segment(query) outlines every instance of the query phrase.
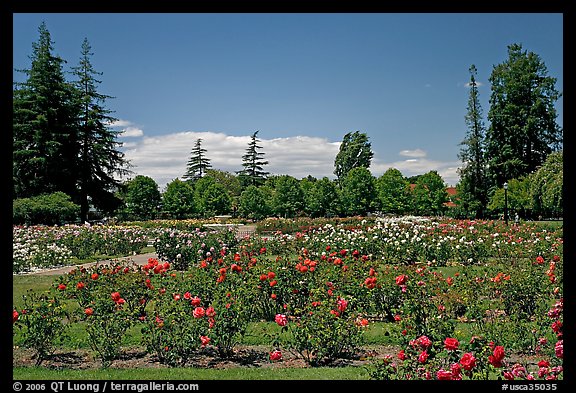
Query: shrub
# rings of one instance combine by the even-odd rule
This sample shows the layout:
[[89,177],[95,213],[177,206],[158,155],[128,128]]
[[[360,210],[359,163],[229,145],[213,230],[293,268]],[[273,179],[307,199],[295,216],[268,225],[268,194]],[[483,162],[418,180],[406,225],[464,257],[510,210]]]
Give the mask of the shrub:
[[44,224],[48,225],[61,224],[71,221],[75,221],[79,215],[80,211],[80,207],[72,202],[70,197],[66,194],[62,192],[56,192],[51,194],[45,194],[30,198],[17,199],[13,201],[13,220],[14,224]]

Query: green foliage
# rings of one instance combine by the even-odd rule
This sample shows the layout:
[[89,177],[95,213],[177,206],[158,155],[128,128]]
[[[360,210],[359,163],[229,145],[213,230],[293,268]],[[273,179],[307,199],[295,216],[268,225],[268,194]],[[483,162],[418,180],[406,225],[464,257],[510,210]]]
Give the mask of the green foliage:
[[265,181],[266,177],[269,173],[263,170],[263,167],[269,163],[263,159],[264,153],[259,150],[263,147],[257,143],[261,141],[257,137],[259,131],[255,131],[251,136],[251,140],[248,145],[246,152],[242,157],[242,170],[237,172],[241,185],[245,187],[252,185],[257,186],[262,185]]
[[341,198],[343,209],[348,215],[360,215],[365,216],[370,212],[378,210],[378,201],[377,192],[375,184],[375,179],[367,168],[363,167],[355,167],[348,172],[346,176],[342,181]]
[[290,330],[291,336],[287,343],[287,347],[297,352],[300,357],[308,364],[312,366],[319,366],[331,363],[337,359],[350,357],[362,343],[363,328],[358,322],[358,315],[346,299],[335,296],[326,296],[326,290],[318,288],[319,292],[315,289],[306,307],[294,309],[289,322],[283,329]]
[[448,196],[446,191],[446,187],[440,175],[435,171],[430,171],[425,174],[418,177],[416,185],[412,191],[414,211],[417,215],[422,215],[426,216],[433,215],[440,215],[446,210],[444,205],[448,200]]
[[227,191],[231,197],[236,197],[240,196],[241,192],[241,185],[238,177],[233,174],[229,172],[216,169],[209,169],[206,171],[206,175],[214,179],[218,183],[222,185]]
[[95,71],[90,61],[92,55],[89,41],[85,38],[82,45],[81,57],[78,66],[73,68],[73,74],[77,78],[74,84],[76,92],[75,104],[78,108],[78,154],[77,174],[78,188],[77,198],[80,202],[81,208],[81,221],[87,221],[90,203],[105,210],[109,208],[110,201],[113,197],[113,191],[121,184],[116,177],[129,175],[129,163],[125,158],[125,154],[118,149],[123,144],[117,140],[121,131],[112,130],[109,125],[114,123],[117,119],[110,116],[111,111],[107,110],[103,107],[105,100],[113,97],[97,93],[97,85],[101,82],[95,78],[102,73]]
[[563,151],[558,151],[550,154],[542,166],[530,176],[529,180],[530,184],[530,190],[531,204],[535,214],[546,216],[559,217],[563,216],[563,194],[564,190],[563,181]]
[[269,215],[270,211],[266,193],[262,188],[251,185],[247,187],[241,194],[240,199],[239,214],[244,217],[257,220],[261,220]]
[[232,200],[224,186],[218,183],[213,183],[207,188],[202,197],[200,202],[204,209],[204,215],[207,217],[211,217],[215,215],[220,215],[227,214],[230,212],[232,204]]
[[377,179],[376,185],[380,202],[381,211],[386,214],[396,214],[400,215],[410,211],[410,193],[409,184],[398,169],[390,168]]
[[488,186],[486,174],[485,143],[485,130],[482,118],[482,109],[479,100],[478,86],[475,79],[476,73],[476,68],[473,64],[469,69],[471,77],[469,85],[470,91],[468,103],[468,111],[465,117],[465,121],[468,128],[465,139],[461,143],[462,148],[458,156],[462,162],[462,166],[457,170],[460,176],[460,180],[458,185],[459,203],[459,207],[462,215],[477,218],[483,218],[488,196]]
[[359,130],[345,134],[334,163],[335,168],[334,173],[340,181],[347,177],[348,174],[352,169],[361,167],[364,168],[369,168],[374,154],[371,149],[371,144],[366,133],[361,133]]
[[155,180],[147,176],[137,175],[134,179],[128,180],[125,184],[125,190],[121,196],[124,202],[124,211],[129,218],[133,219],[147,219],[154,218],[156,212],[161,201],[161,195]]
[[18,70],[28,75],[24,83],[15,83],[13,94],[13,174],[15,198],[25,198],[59,191],[71,196],[72,200],[80,205],[80,221],[88,220],[90,204],[105,212],[112,212],[119,203],[111,191],[120,185],[116,175],[127,175],[129,164],[124,158],[124,154],[117,149],[121,145],[116,139],[120,132],[111,130],[108,126],[115,120],[103,106],[106,99],[111,97],[98,93],[96,87],[99,82],[95,76],[100,74],[94,70],[90,62],[91,52],[87,38],[83,42],[79,66],[73,67],[71,73],[77,79],[71,82],[65,81],[63,65],[67,61],[53,54],[53,42],[44,22],[39,28],[39,40],[34,43],[31,68],[27,70]]
[[80,212],[80,207],[72,202],[70,197],[62,192],[57,192],[50,194],[44,194],[29,198],[24,198],[13,200],[13,223],[30,225],[39,224],[44,224],[48,225],[61,224],[77,220]]
[[301,188],[298,180],[291,176],[287,175],[284,175],[277,178],[275,184],[275,188],[272,200],[273,212],[280,217],[289,218],[294,217],[304,209],[304,194]]
[[167,184],[166,189],[162,195],[162,207],[164,212],[169,212],[174,218],[182,219],[195,212],[195,208],[194,189],[189,184],[178,179],[174,179],[173,181]]
[[32,44],[31,69],[19,70],[27,75],[27,80],[22,83],[15,83],[13,94],[13,166],[14,198],[23,198],[60,191],[72,196],[76,193],[78,141],[77,122],[78,109],[74,102],[76,92],[72,85],[65,80],[63,66],[65,60],[53,54],[53,43],[45,22],[38,29],[40,39]]
[[508,60],[495,66],[489,79],[491,83],[490,109],[488,113],[488,119],[491,123],[486,135],[486,158],[489,165],[488,177],[492,187],[499,186],[510,179],[519,178],[532,172],[545,162],[547,155],[558,150],[562,143],[562,130],[556,122],[557,114],[555,104],[561,95],[555,88],[557,79],[549,76],[545,64],[537,54],[523,50],[521,43],[508,45]]
[[335,182],[325,177],[312,183],[311,184],[310,188],[305,194],[306,210],[310,215],[312,217],[336,217],[340,212],[340,196]]
[[30,290],[23,298],[24,304],[15,323],[16,327],[23,330],[22,334],[23,336],[22,346],[34,350],[35,363],[37,367],[52,354],[59,345],[65,336],[66,330],[66,326],[63,321],[66,316],[66,311],[64,305],[57,296],[55,296],[48,291],[38,293]]
[[199,138],[195,141],[195,145],[191,152],[191,156],[187,164],[187,168],[186,172],[183,177],[184,179],[188,179],[192,181],[192,182],[204,176],[211,167],[210,160],[205,157],[206,149],[202,148],[201,143],[203,139]]

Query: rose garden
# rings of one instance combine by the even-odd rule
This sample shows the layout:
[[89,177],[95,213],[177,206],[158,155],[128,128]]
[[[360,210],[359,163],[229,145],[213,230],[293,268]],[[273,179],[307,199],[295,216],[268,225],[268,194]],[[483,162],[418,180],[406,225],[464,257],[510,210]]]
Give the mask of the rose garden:
[[[114,370],[118,362],[136,349],[141,359],[138,368],[159,367],[166,369],[213,368],[216,361],[245,359],[233,367],[321,369],[327,367],[354,370],[364,379],[383,380],[563,380],[563,225],[531,221],[515,225],[493,220],[433,219],[413,216],[394,218],[354,217],[343,219],[268,219],[257,223],[257,232],[240,238],[233,229],[202,226],[208,221],[193,220],[137,222],[123,225],[14,226],[13,368],[26,380],[33,370],[52,368],[54,359],[83,348],[99,369]],[[83,262],[103,256],[139,255],[144,249],[156,253],[144,265],[109,257],[109,263],[88,264]],[[70,273],[43,278],[44,288],[25,273],[63,265],[75,266]]]

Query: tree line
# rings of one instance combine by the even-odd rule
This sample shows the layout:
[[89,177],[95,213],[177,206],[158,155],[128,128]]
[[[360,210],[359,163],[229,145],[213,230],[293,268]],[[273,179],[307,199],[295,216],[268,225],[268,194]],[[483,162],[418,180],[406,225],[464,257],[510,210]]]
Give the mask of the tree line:
[[[437,171],[406,178],[398,169],[390,168],[377,178],[369,170],[373,154],[367,134],[359,131],[349,132],[344,136],[334,163],[335,179],[307,177],[300,180],[288,175],[270,175],[264,168],[268,164],[258,138],[259,131],[254,132],[242,158],[242,169],[234,173],[213,169],[207,151],[198,138],[192,149],[182,179],[173,179],[162,193],[153,179],[140,174],[122,183],[119,178],[134,174],[120,149],[119,132],[111,128],[115,120],[105,106],[105,101],[113,97],[98,93],[98,73],[91,65],[91,49],[87,38],[83,41],[77,66],[71,68],[72,81],[66,80],[63,65],[66,61],[53,54],[53,43],[44,22],[39,28],[40,39],[33,44],[30,69],[20,71],[28,75],[25,82],[15,84],[13,92],[13,193],[15,222],[58,222],[72,220],[87,221],[91,207],[105,215],[115,215],[128,219],[207,217],[228,214],[245,218],[260,219],[268,216],[291,217],[306,215],[311,217],[365,215],[371,212],[394,214],[439,215],[473,218],[497,217],[504,209],[504,205],[526,217],[537,215],[558,216],[563,215],[562,130],[557,124],[554,103],[561,95],[555,88],[556,79],[547,75],[546,66],[539,56],[515,44],[508,46],[508,60],[494,67],[490,78],[491,90],[488,128],[484,125],[475,66],[470,67],[468,111],[465,117],[466,135],[461,143],[459,177],[456,196],[448,195],[446,185]],[[502,198],[504,182],[509,185],[504,203]]]

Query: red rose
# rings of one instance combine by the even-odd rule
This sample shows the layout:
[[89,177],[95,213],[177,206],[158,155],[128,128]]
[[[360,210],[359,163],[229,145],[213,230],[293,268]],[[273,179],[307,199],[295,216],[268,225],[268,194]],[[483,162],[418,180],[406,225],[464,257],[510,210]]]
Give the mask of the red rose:
[[13,310],[13,323],[14,323],[18,320],[19,316],[19,313],[15,310]]
[[194,296],[191,300],[191,304],[196,307],[200,305],[201,303],[201,299],[196,296]]
[[446,338],[444,342],[446,351],[447,350],[454,350],[458,349],[459,343],[457,339],[453,338]]
[[275,350],[270,353],[270,360],[275,361],[281,360],[282,358],[282,354],[280,350]]
[[214,308],[210,306],[206,310],[206,314],[207,316],[212,318],[215,317],[216,313]]
[[97,280],[99,277],[98,273],[94,273],[91,275],[91,279],[93,280]]
[[88,316],[89,316],[93,315],[93,311],[94,312],[92,308],[86,308],[84,311],[84,313]]
[[465,353],[460,360],[460,364],[462,365],[465,370],[469,371],[473,369],[476,365],[476,359],[473,355],[472,353]]
[[503,367],[502,366],[502,362],[505,356],[504,347],[500,346],[496,346],[493,351],[493,355],[490,355],[488,358],[489,363],[493,366],[497,368]]
[[66,289],[66,285],[64,284],[59,284],[58,287],[59,290],[64,290]]
[[208,345],[210,341],[210,338],[206,336],[200,336],[201,342],[202,344],[200,345],[204,346]]
[[271,280],[275,278],[276,276],[276,274],[274,272],[270,271],[269,273],[268,271],[267,278]]
[[120,300],[121,296],[119,293],[120,292],[113,292],[111,295],[111,297],[114,302],[118,302]]
[[275,317],[275,321],[278,325],[282,327],[287,325],[287,319],[286,315],[282,314],[277,314]]
[[348,305],[348,301],[344,299],[339,299],[337,302],[337,307],[340,312],[344,312],[346,309]]
[[452,372],[450,371],[446,371],[441,369],[437,372],[436,377],[439,380],[452,380]]
[[396,285],[401,286],[399,285],[403,285],[407,282],[408,278],[409,277],[403,274],[398,276],[397,276],[395,280],[396,281]]
[[196,307],[193,311],[193,314],[194,318],[200,318],[204,316],[205,315],[205,311],[204,308],[200,307]]
[[427,351],[423,351],[419,354],[418,359],[418,360],[420,363],[424,363],[426,362],[428,358],[428,354]]

